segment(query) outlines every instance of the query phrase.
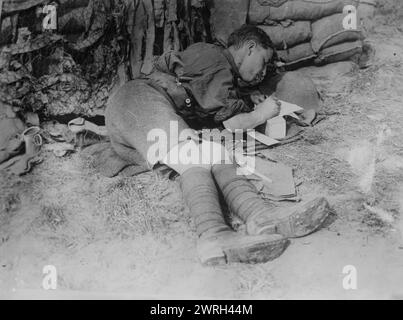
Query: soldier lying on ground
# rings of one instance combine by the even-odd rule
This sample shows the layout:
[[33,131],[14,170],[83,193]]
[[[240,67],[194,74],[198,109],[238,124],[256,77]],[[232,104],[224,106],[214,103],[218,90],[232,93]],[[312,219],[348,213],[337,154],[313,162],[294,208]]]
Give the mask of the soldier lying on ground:
[[[203,264],[214,264],[236,262],[250,263],[265,262],[276,258],[285,250],[289,238],[304,236],[318,229],[328,215],[328,202],[322,197],[286,211],[270,209],[247,178],[237,173],[236,164],[232,163],[221,144],[203,140],[196,146],[202,150],[204,146],[213,151],[213,159],[207,163],[182,163],[169,155],[187,150],[194,141],[169,135],[170,125],[173,121],[177,124],[179,132],[207,126],[225,128],[230,130],[255,128],[278,114],[279,108],[274,100],[263,108],[254,109],[254,104],[263,100],[263,96],[256,95],[242,99],[239,80],[255,86],[265,78],[267,66],[272,60],[274,53],[273,45],[269,37],[261,30],[252,26],[243,26],[230,36],[227,48],[204,43],[193,44],[183,52],[167,52],[159,58],[152,74],[146,78],[129,81],[110,98],[106,113],[106,123],[113,148],[122,158],[134,162],[138,161],[137,150],[152,168],[158,163],[163,163],[180,174],[181,187],[198,235],[198,254]],[[167,145],[172,148],[161,154],[159,159],[149,159],[148,154],[152,143],[147,136],[154,129],[165,130],[168,138]],[[234,231],[225,221],[219,204],[218,186],[230,210],[246,223],[246,234]]]

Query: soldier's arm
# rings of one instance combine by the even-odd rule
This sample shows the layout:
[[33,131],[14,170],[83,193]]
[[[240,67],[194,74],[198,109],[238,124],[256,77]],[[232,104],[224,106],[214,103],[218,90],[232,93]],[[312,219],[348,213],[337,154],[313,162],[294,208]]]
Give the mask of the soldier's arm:
[[278,115],[280,110],[279,106],[275,100],[270,99],[265,101],[265,103],[257,106],[253,111],[246,113],[241,113],[234,116],[223,122],[224,127],[229,130],[233,131],[237,129],[241,129],[244,130],[248,129],[252,129],[264,123],[268,120]]

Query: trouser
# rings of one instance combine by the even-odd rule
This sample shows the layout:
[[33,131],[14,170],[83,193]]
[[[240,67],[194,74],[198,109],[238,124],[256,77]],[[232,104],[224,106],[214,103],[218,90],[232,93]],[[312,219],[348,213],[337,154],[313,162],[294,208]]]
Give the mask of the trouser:
[[[170,101],[158,91],[152,87],[144,80],[134,80],[127,83],[118,90],[110,99],[106,110],[105,119],[106,125],[112,146],[118,155],[129,162],[145,164],[151,169],[158,162],[157,159],[148,159],[147,155],[150,149],[156,142],[156,135],[165,133],[167,146],[171,146],[178,143],[176,137],[170,134],[172,123],[176,126],[179,132],[190,128],[185,121],[176,113]],[[142,157],[142,159],[137,158],[139,153]]]

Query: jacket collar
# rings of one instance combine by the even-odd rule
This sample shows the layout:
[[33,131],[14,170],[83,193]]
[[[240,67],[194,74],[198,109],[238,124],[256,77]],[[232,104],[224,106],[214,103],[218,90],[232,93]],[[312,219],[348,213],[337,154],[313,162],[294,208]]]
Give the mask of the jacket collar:
[[237,78],[241,78],[238,68],[236,65],[236,64],[232,55],[228,49],[224,49],[223,52],[224,55],[228,61],[231,67],[232,72],[236,75]]

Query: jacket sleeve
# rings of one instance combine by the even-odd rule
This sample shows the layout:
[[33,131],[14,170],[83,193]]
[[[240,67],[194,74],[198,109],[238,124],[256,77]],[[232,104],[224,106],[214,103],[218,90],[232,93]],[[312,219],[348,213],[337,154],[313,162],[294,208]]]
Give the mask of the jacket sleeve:
[[171,50],[164,53],[157,59],[156,60],[154,64],[154,70],[170,74],[175,75],[182,72],[183,67],[183,63],[180,57],[179,53],[173,50]]
[[195,80],[191,83],[193,95],[202,109],[207,113],[214,114],[214,121],[218,123],[222,122],[237,114],[244,112],[248,112],[252,110],[252,107],[238,96],[237,92],[233,84],[233,75],[230,70],[223,68],[217,68],[201,78]]

